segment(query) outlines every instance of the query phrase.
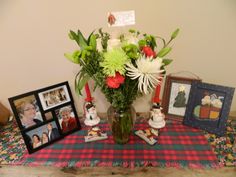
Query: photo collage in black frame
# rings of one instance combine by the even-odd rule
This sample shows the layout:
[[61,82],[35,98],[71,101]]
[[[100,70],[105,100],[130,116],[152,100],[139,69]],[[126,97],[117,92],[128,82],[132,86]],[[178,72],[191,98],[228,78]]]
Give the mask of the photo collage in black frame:
[[22,135],[24,139],[28,152],[32,153],[47,146],[71,133],[81,129],[81,127],[74,103],[70,88],[68,82],[63,82],[61,83],[44,88],[26,93],[16,96],[9,98],[9,101]]

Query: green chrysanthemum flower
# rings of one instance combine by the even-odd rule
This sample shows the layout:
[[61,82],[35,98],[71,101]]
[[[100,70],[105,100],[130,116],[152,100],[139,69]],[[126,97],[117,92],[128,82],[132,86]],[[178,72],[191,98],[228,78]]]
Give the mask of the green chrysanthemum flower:
[[118,72],[122,75],[126,74],[125,73],[125,65],[129,60],[129,59],[125,52],[121,49],[117,49],[119,48],[115,49],[114,49],[107,51],[108,52],[104,54],[104,61],[100,63],[100,67],[101,65],[103,68],[103,72],[108,76],[115,76],[115,73]]

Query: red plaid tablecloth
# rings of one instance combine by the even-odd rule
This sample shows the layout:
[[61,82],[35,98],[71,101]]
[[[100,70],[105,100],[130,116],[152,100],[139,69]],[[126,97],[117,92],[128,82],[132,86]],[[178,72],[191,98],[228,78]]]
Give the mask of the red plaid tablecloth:
[[[100,125],[101,129],[107,131],[108,135],[108,139],[104,140],[87,143],[84,142],[84,136],[87,132],[86,127],[76,133],[69,135],[63,139],[33,154],[25,154],[22,160],[17,163],[20,164],[33,166],[42,165],[51,165],[63,167],[68,166],[80,167],[81,166],[118,166],[131,167],[140,166],[185,167],[218,167],[218,160],[207,141],[202,131],[189,127],[183,125],[179,122],[174,122],[168,121],[166,127],[162,129],[156,145],[151,146],[135,135],[132,134],[128,143],[124,145],[115,144],[113,140],[107,123],[101,123]],[[138,122],[135,126],[135,130],[144,129],[148,127],[147,122]]]

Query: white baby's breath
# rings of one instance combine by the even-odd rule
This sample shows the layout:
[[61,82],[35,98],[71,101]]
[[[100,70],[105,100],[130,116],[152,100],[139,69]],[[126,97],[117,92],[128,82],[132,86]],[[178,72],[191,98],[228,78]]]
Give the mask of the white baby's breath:
[[136,67],[131,63],[126,64],[126,70],[128,71],[126,75],[133,79],[133,80],[138,78],[138,87],[139,91],[144,93],[147,94],[155,88],[160,82],[160,78],[162,78],[161,73],[165,70],[161,70],[161,66],[163,65],[162,60],[161,58],[151,59],[153,58],[147,58],[143,56],[137,60],[136,59],[136,63],[137,67]]

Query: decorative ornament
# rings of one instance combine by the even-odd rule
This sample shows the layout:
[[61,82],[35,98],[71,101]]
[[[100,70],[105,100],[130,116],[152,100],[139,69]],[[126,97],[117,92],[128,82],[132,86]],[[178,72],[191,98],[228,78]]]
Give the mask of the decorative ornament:
[[97,125],[100,121],[100,119],[97,114],[97,112],[95,106],[92,102],[86,102],[85,105],[85,122],[84,120],[85,125],[89,126],[93,126]]
[[157,103],[153,105],[151,112],[151,116],[148,123],[149,123],[149,125],[153,128],[159,129],[164,127],[166,123],[164,119],[165,117],[165,115],[161,112],[162,108],[160,105],[160,103]]
[[88,131],[87,137],[86,135],[85,138],[85,142],[90,142],[99,140],[103,140],[108,138],[107,134],[102,131],[98,126],[94,126],[96,127],[91,127]]
[[85,122],[84,120],[85,125],[89,126],[93,126],[97,125],[100,121],[100,119],[97,114],[97,112],[95,106],[92,101],[94,99],[91,96],[91,94],[88,83],[87,82],[85,86],[86,96],[87,96],[85,100],[84,108],[85,118]]
[[134,133],[149,144],[152,145],[153,145],[158,142],[157,141],[156,139],[159,133],[160,132],[156,129],[150,128],[150,127],[148,128],[143,130],[139,130]]

